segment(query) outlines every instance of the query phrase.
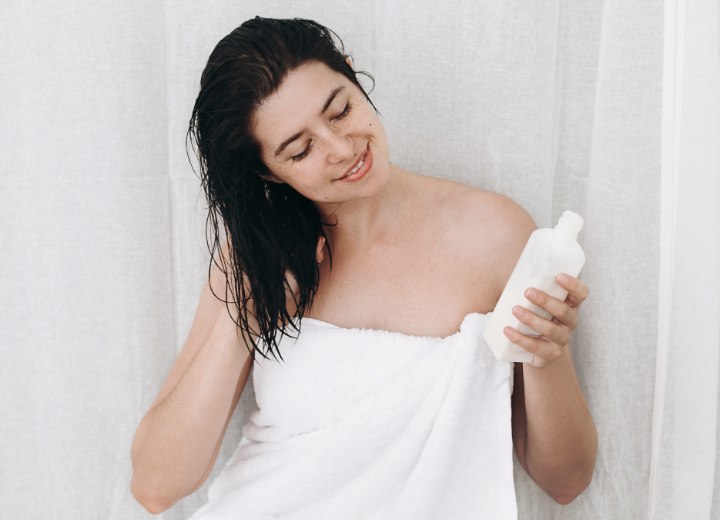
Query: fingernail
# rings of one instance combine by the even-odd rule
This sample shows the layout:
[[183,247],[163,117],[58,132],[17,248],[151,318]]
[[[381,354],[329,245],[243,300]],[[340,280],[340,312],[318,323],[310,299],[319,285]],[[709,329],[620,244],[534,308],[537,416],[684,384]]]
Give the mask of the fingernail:
[[525,294],[528,299],[534,300],[537,296],[537,295],[536,291],[532,289],[527,289],[529,290],[526,290]]
[[557,274],[556,280],[563,283],[568,283],[569,281],[569,279],[567,275],[563,273],[562,273],[558,275]]

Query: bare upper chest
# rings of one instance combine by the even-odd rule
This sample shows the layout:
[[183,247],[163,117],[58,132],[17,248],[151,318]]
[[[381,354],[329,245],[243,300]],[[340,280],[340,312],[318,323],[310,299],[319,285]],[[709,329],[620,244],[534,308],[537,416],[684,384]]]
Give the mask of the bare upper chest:
[[496,300],[490,265],[482,258],[477,258],[450,248],[444,238],[420,231],[376,247],[346,253],[337,250],[331,269],[327,258],[321,267],[320,285],[309,316],[343,327],[353,328],[357,327],[395,331],[416,335],[444,337],[457,331],[462,319],[471,312],[487,312],[493,308]]

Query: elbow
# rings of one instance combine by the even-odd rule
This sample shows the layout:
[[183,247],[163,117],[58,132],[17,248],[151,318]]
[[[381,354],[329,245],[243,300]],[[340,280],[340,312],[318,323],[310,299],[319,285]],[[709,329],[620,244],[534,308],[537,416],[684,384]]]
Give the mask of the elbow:
[[131,450],[132,474],[130,485],[130,490],[133,497],[145,510],[154,515],[160,514],[171,508],[182,496],[172,492],[171,483],[162,477],[162,473],[157,470],[153,471],[148,467],[153,465],[140,456],[138,439],[137,435],[133,442]]
[[581,495],[585,489],[590,485],[590,479],[587,482],[574,488],[571,488],[559,493],[548,493],[553,500],[557,503],[561,505],[567,505],[574,501],[577,497]]
[[134,478],[131,483],[131,492],[136,501],[151,514],[156,515],[161,513],[167,510],[174,505],[177,500],[171,498],[157,493],[150,492],[146,489],[141,488]]
[[202,484],[207,476],[205,475],[193,486],[189,489],[185,487],[180,488],[174,487],[169,483],[165,481],[159,481],[145,474],[141,474],[134,472],[130,485],[130,491],[137,502],[150,513],[156,515],[164,512],[171,508],[180,500],[184,497],[197,490]]
[[594,464],[578,474],[567,480],[565,485],[558,489],[546,489],[547,494],[557,503],[561,505],[567,505],[574,501],[579,496],[588,488],[592,481],[594,469]]
[[586,488],[583,488],[576,491],[571,491],[560,494],[554,494],[550,495],[553,500],[557,503],[561,505],[567,505],[574,501],[584,490]]
[[562,482],[559,488],[549,489],[545,489],[549,496],[557,503],[561,505],[566,505],[571,503],[585,491],[590,485],[592,481],[597,457],[598,440],[596,432],[593,427],[593,435],[588,436],[588,444],[585,451],[585,455],[572,466],[572,470],[564,474],[566,478],[561,478],[556,483]]
[[571,503],[571,502],[575,500],[579,494],[575,494],[577,495],[568,495],[556,496],[552,496],[552,499],[557,503],[561,505],[567,505]]

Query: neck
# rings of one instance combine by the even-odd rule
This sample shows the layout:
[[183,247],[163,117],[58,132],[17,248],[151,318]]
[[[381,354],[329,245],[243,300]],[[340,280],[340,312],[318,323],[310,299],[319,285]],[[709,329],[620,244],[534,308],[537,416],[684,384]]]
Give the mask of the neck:
[[345,202],[337,204],[318,206],[324,221],[334,225],[326,226],[325,230],[331,243],[345,242],[349,240],[358,245],[369,245],[381,239],[401,217],[405,203],[407,199],[406,195],[411,174],[406,171],[391,165],[391,174],[387,182],[379,192],[370,197]]

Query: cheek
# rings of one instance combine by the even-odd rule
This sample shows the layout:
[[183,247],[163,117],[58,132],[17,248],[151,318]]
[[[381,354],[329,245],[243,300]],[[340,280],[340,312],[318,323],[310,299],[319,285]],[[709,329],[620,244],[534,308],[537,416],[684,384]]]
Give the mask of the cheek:
[[290,168],[283,163],[279,163],[269,160],[265,157],[261,155],[261,159],[268,173],[276,180],[283,182],[285,182],[288,177]]
[[301,162],[305,164],[298,163],[295,167],[283,168],[277,171],[275,176],[306,197],[311,198],[322,190],[322,180],[321,176],[317,174],[319,167],[306,159]]

